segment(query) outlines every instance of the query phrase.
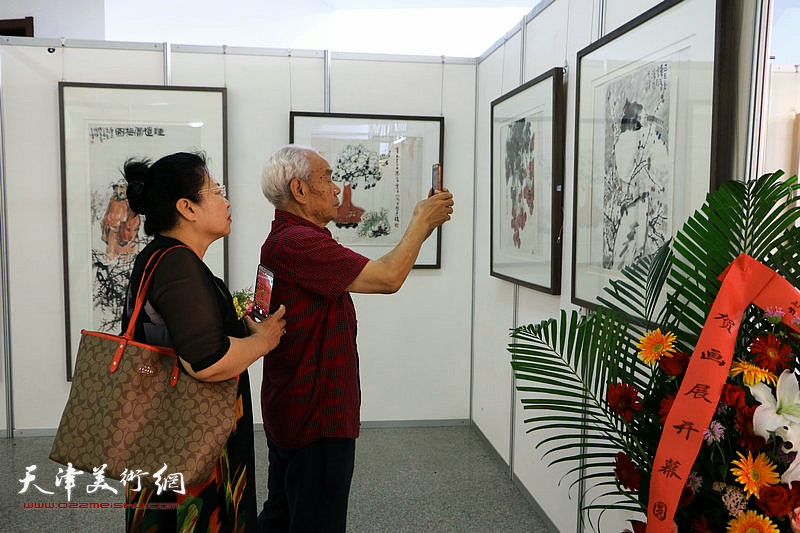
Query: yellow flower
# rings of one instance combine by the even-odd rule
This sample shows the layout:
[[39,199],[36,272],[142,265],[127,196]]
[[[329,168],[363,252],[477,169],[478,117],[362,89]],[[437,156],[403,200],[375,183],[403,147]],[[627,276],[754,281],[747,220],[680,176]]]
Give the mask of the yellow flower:
[[751,386],[763,381],[774,385],[777,381],[777,377],[774,373],[748,362],[739,359],[731,365],[730,372],[731,377],[735,377],[741,374],[745,385]]
[[676,338],[674,334],[670,332],[662,335],[659,328],[648,333],[642,338],[637,346],[640,349],[639,356],[645,363],[653,365],[662,356],[672,357],[675,352],[674,347],[674,343]]
[[729,533],[779,533],[777,526],[768,518],[759,514],[753,510],[748,510],[729,521],[727,531]]
[[244,310],[243,306],[239,304],[238,298],[235,295],[233,298],[233,303],[237,316],[238,319],[241,319],[244,314]]
[[731,471],[734,475],[739,483],[743,484],[745,492],[749,495],[754,495],[758,498],[760,489],[768,485],[776,485],[779,481],[779,476],[775,470],[775,466],[762,452],[754,460],[750,450],[746,459],[741,452],[737,452],[741,460],[735,460],[731,463],[740,468],[732,468]]

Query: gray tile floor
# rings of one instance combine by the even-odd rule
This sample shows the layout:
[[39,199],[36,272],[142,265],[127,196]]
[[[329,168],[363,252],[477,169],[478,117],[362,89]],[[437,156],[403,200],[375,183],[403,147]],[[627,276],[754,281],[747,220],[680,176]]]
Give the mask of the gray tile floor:
[[[434,428],[364,428],[356,446],[356,462],[348,515],[348,532],[524,532],[547,533],[551,532],[527,498],[509,480],[507,468],[481,436],[471,427],[438,427]],[[19,532],[110,532],[122,530],[123,519],[122,510],[80,509],[25,509],[23,503],[67,501],[64,486],[56,487],[54,480],[59,466],[47,459],[52,437],[0,438],[0,471],[3,475],[0,491],[0,531]],[[261,502],[266,496],[266,442],[261,431],[256,432],[258,498]],[[115,502],[123,499],[108,492],[86,495],[87,478],[79,476],[71,497],[71,502]],[[31,484],[25,494],[18,494],[27,467],[36,464],[35,483],[54,495],[42,494]]]

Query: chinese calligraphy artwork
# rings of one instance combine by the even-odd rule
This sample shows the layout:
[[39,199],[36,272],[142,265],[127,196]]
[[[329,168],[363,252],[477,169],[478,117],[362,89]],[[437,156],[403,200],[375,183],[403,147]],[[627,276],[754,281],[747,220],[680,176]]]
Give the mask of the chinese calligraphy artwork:
[[[426,197],[430,186],[427,176],[432,165],[440,162],[443,144],[443,118],[437,117],[290,112],[290,142],[315,149],[327,160],[333,170],[332,179],[341,190],[337,217],[327,226],[335,240],[373,259],[377,259],[399,243],[418,201]],[[441,232],[437,228],[436,235],[425,241],[414,268],[439,268],[439,260]]]
[[[62,83],[59,87],[61,110],[62,176],[62,199],[64,222],[65,301],[67,308],[67,380],[71,379],[81,328],[118,334],[128,278],[136,255],[149,240],[143,231],[144,219],[129,208],[126,193],[127,185],[121,170],[127,158],[146,158],[152,161],[177,151],[204,151],[207,157],[210,173],[221,183],[225,182],[224,89],[217,89]],[[211,246],[204,260],[218,276],[224,277],[225,254],[224,243],[218,242]]]
[[492,222],[491,275],[552,294],[560,293],[560,276],[564,126],[563,69],[556,67],[492,102],[492,185],[491,218]]
[[714,75],[714,35],[698,33],[675,21],[683,20],[684,12],[702,11],[704,21],[710,15],[693,3],[686,3],[664,15],[664,9],[654,9],[578,52],[575,155],[575,185],[573,189],[573,249],[572,304],[593,308],[610,280],[622,279],[621,271],[643,257],[653,253],[673,236],[686,218],[700,205],[709,191],[712,148],[712,118]]

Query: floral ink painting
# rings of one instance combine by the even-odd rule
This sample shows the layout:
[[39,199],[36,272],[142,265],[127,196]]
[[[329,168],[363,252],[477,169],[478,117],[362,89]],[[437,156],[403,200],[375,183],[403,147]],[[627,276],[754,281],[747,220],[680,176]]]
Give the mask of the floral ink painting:
[[407,136],[400,142],[390,139],[346,140],[315,139],[315,145],[330,164],[333,171],[332,179],[342,191],[337,216],[328,227],[335,239],[343,245],[364,245],[395,246],[399,241],[405,228],[403,222],[403,196],[401,192],[402,175],[422,175],[422,163],[419,155],[422,139]]
[[542,176],[537,175],[537,170],[543,170],[544,159],[537,143],[541,144],[543,132],[539,131],[542,123],[541,110],[520,118],[516,118],[502,125],[500,129],[500,145],[502,186],[500,202],[500,249],[503,253],[522,258],[531,258],[542,253],[540,221],[543,214],[541,202],[536,202],[537,193],[544,196],[547,192],[543,185]]
[[[430,167],[442,163],[444,117],[304,112],[290,111],[289,116],[289,142],[314,149],[328,162],[332,171],[331,180],[340,189],[336,217],[326,226],[333,238],[344,246],[351,247],[368,258],[376,260],[392,250],[400,241],[419,201],[427,197],[430,186]],[[425,240],[413,268],[440,268],[441,230],[437,228],[429,239]]]
[[491,104],[491,122],[490,275],[523,286],[551,294],[560,293],[561,236],[565,102],[563,68],[558,67],[549,70],[493,100]]
[[[528,118],[520,118],[506,126],[504,153],[505,206],[506,220],[502,232],[504,244],[525,252],[535,253],[535,239],[536,235],[534,211],[535,187],[535,149],[536,135],[532,128],[532,120]],[[526,244],[523,248],[523,237]]]
[[591,257],[601,257],[602,269],[620,271],[642,257],[653,253],[672,235],[674,171],[670,141],[670,108],[671,96],[670,63],[658,62],[636,69],[607,83],[603,89],[604,109],[603,137],[604,145],[602,187],[594,194],[602,194],[602,200],[594,205],[602,205],[602,212],[593,211],[591,225],[602,228],[602,240],[592,240],[591,246],[602,248]]

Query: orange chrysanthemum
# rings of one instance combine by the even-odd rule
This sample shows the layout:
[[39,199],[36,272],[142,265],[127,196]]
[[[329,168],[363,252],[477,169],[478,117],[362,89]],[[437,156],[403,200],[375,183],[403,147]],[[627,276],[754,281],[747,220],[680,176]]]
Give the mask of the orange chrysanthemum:
[[659,328],[648,333],[642,338],[637,346],[640,350],[638,355],[645,363],[653,365],[660,357],[665,356],[670,357],[675,353],[674,344],[676,338],[674,334],[670,332],[662,335]]
[[727,530],[728,533],[779,533],[777,526],[767,517],[761,515],[753,510],[748,510],[740,514],[729,522]]
[[748,455],[746,459],[741,452],[736,452],[741,459],[732,461],[732,464],[739,468],[732,468],[731,471],[738,482],[744,485],[744,490],[748,495],[755,495],[758,499],[760,489],[768,485],[774,485],[778,483],[780,479],[778,474],[775,469],[775,465],[762,453],[754,459],[751,452],[748,451]]
[[773,385],[777,383],[777,377],[774,373],[753,364],[740,359],[732,363],[730,370],[730,375],[734,377],[741,375],[745,385],[751,386],[759,382],[766,382]]

